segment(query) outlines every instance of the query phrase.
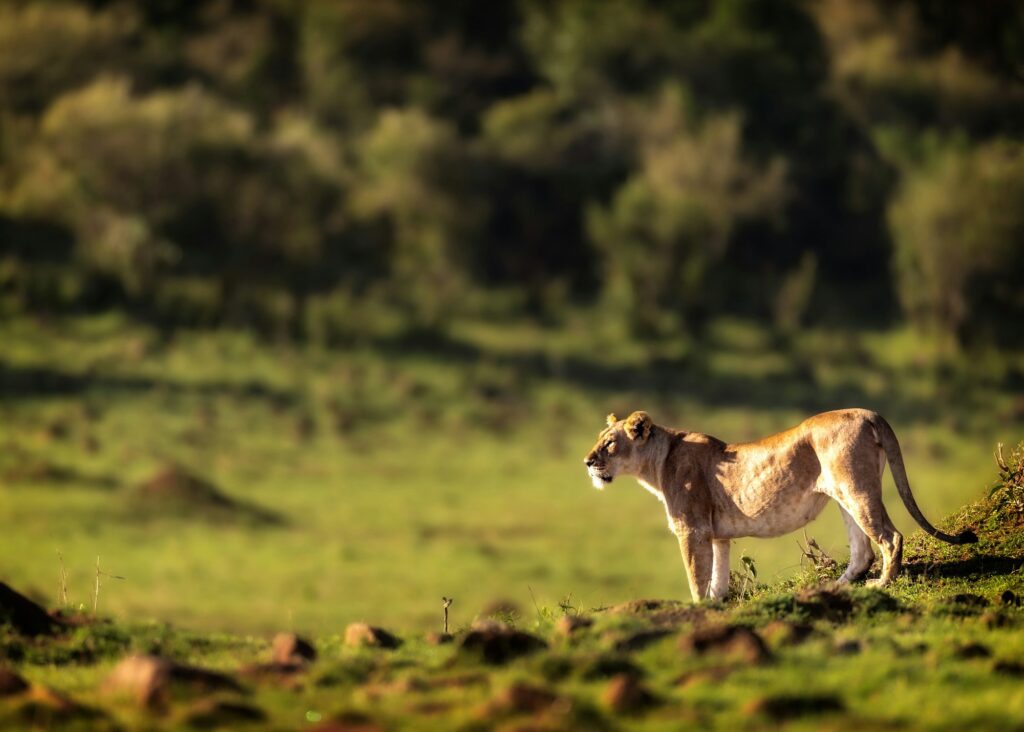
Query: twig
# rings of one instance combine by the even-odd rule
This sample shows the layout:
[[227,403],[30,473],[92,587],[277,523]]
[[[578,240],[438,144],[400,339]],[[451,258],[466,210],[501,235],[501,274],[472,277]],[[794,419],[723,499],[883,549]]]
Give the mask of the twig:
[[453,598],[442,597],[443,604],[444,622],[444,632],[446,635],[449,634],[449,608],[453,602]]
[[62,608],[68,606],[68,576],[63,561],[62,554],[59,550],[57,551],[59,566],[59,602]]
[[817,572],[830,571],[838,567],[838,562],[825,552],[816,541],[815,539],[807,536],[806,529],[803,534],[806,546],[797,541],[798,546],[804,558],[808,559]]
[[100,565],[100,557],[97,555],[96,566],[95,584],[94,591],[94,603],[93,612],[96,616],[98,609],[98,601],[101,585],[100,576],[105,576],[113,579],[124,580],[125,577],[108,573],[101,570]]
[[997,446],[994,454],[997,465],[1001,471],[1005,472],[1009,472],[1009,469],[1006,463],[1002,453],[1003,443],[999,442]]

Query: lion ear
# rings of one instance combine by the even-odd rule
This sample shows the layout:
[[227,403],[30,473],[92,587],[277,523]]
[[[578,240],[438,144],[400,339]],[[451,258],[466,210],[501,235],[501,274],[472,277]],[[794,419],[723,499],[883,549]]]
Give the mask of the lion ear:
[[614,413],[609,413],[606,417],[606,425],[610,427],[619,421]]
[[631,414],[626,420],[624,427],[626,434],[630,439],[642,442],[649,438],[654,423],[646,412],[638,411]]

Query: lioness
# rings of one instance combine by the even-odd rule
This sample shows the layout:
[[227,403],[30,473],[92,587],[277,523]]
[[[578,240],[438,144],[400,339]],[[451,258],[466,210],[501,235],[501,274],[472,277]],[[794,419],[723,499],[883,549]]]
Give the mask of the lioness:
[[890,425],[879,415],[861,408],[821,413],[784,432],[751,443],[727,444],[709,435],[657,426],[645,412],[634,412],[625,421],[608,414],[607,425],[584,461],[595,488],[602,489],[618,475],[632,475],[665,505],[670,530],[677,536],[694,600],[727,598],[729,586],[729,540],[740,537],[775,537],[803,527],[817,516],[830,498],[837,501],[847,530],[852,555],[840,582],[847,583],[864,576],[874,560],[871,542],[878,543],[884,559],[878,584],[887,585],[901,569],[903,539],[890,520],[882,501],[881,480],[887,458],[899,493],[908,511],[927,533],[948,543],[961,544],[978,541],[969,529],[954,537],[938,530],[925,519],[911,494],[899,445]]

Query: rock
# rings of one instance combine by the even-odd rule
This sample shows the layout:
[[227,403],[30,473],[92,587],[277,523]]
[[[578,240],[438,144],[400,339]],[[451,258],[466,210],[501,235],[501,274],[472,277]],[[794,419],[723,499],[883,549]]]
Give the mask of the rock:
[[447,633],[433,631],[428,633],[425,637],[425,641],[430,645],[444,645],[452,642],[454,638],[451,634]]
[[260,722],[266,721],[266,715],[260,708],[239,702],[215,699],[201,700],[185,714],[184,722],[189,726],[202,729],[225,728],[231,728],[237,724]]
[[567,637],[571,637],[580,631],[593,626],[593,620],[587,617],[575,615],[564,615],[556,622],[555,627],[556,632],[561,635]]
[[780,646],[794,646],[799,645],[808,639],[814,632],[813,626],[802,623],[797,623],[781,620],[774,620],[766,625],[761,631],[763,638],[773,645]]
[[748,715],[768,717],[774,721],[779,722],[805,716],[842,712],[845,708],[843,702],[839,697],[828,694],[808,694],[804,695],[780,695],[770,696],[754,699],[745,706],[744,710]]
[[671,634],[671,631],[663,628],[654,628],[637,631],[620,638],[613,643],[614,650],[621,652],[630,652],[640,650],[662,639]]
[[242,688],[235,680],[221,673],[181,664],[159,656],[136,655],[127,657],[118,664],[104,682],[103,687],[107,693],[131,695],[139,705],[152,708],[165,705],[173,694],[201,695],[219,691],[241,692]]
[[29,636],[45,635],[54,633],[58,628],[58,623],[38,604],[14,590],[5,583],[0,582],[0,624],[8,624],[19,634]]
[[760,636],[745,626],[733,625],[718,625],[699,628],[689,635],[682,638],[679,647],[685,652],[701,655],[713,654],[726,656],[731,659],[751,664],[763,663],[771,659],[771,655]]
[[22,693],[29,689],[29,684],[20,676],[13,671],[4,667],[0,667],[0,698],[14,696]]
[[959,646],[955,649],[954,654],[957,658],[966,659],[987,658],[991,657],[991,650],[986,646],[980,643],[974,642],[970,642]]
[[475,628],[464,636],[460,644],[460,651],[478,655],[488,664],[502,664],[514,659],[547,648],[547,642],[530,634],[500,625],[490,626],[473,627]]
[[345,645],[357,647],[372,647],[388,649],[398,648],[401,644],[401,640],[386,630],[363,623],[353,623],[347,626],[345,633]]
[[279,633],[272,641],[272,661],[278,664],[302,664],[314,661],[317,657],[317,653],[313,645],[308,641],[293,633]]
[[628,674],[621,674],[612,678],[602,694],[602,702],[614,712],[620,714],[630,714],[640,712],[657,704],[657,699],[635,676]]

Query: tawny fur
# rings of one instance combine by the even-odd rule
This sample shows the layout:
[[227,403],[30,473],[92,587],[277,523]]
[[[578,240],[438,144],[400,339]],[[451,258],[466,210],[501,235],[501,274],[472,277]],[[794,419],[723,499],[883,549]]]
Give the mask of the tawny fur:
[[752,443],[728,444],[708,435],[657,426],[645,412],[635,412],[623,421],[611,414],[585,462],[595,487],[602,488],[618,475],[633,476],[664,504],[670,529],[678,539],[693,599],[725,599],[729,588],[729,547],[732,539],[742,537],[775,537],[799,529],[816,518],[830,498],[838,502],[849,537],[851,559],[839,582],[850,582],[863,576],[874,561],[871,543],[877,543],[883,557],[879,585],[890,583],[901,570],[903,538],[891,521],[882,502],[882,475],[888,459],[901,499],[915,519],[930,534],[949,543],[966,543],[977,540],[969,531],[954,537],[936,530],[921,513],[910,490],[898,442],[889,424],[873,411],[850,409],[817,414],[791,429]]

